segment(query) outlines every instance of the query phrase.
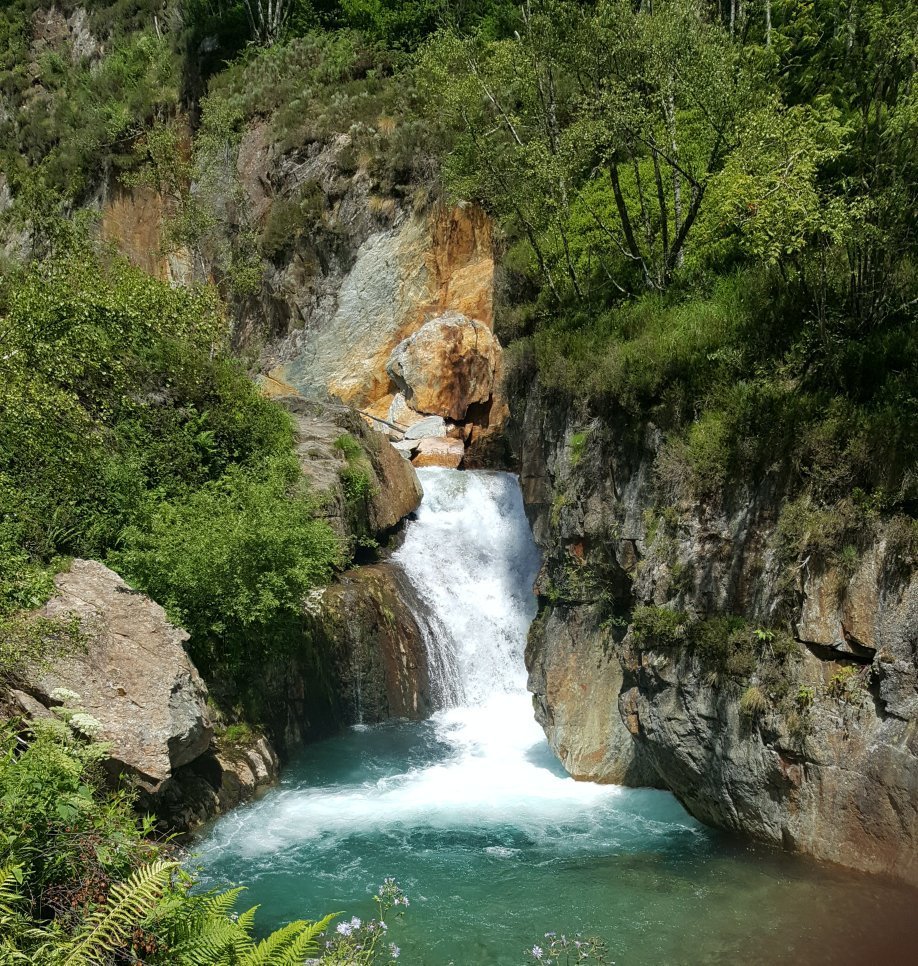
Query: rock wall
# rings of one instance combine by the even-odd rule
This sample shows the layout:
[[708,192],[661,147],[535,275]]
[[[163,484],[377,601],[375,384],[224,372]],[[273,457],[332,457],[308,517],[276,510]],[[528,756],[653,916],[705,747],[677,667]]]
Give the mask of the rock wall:
[[[244,130],[235,155],[217,159],[220,186],[193,184],[187,190],[213,217],[215,226],[194,252],[168,246],[168,222],[179,209],[178,199],[164,197],[147,188],[111,187],[99,201],[102,239],[113,242],[133,263],[155,276],[179,285],[205,279],[218,281],[230,306],[235,347],[256,361],[268,385],[315,400],[336,400],[392,424],[399,384],[389,365],[395,351],[431,321],[449,315],[486,331],[492,344],[484,353],[488,379],[479,381],[455,418],[458,460],[468,451],[470,465],[491,457],[508,412],[500,393],[500,347],[493,335],[494,247],[490,218],[476,205],[431,203],[413,210],[400,200],[373,195],[368,176],[345,160],[352,141],[344,132],[291,156],[273,141],[269,123],[257,121]],[[230,280],[235,270],[230,264],[243,239],[259,238],[261,282],[257,292],[235,293]],[[432,357],[427,368],[448,379],[455,364],[469,371],[479,366],[478,340],[453,340]],[[427,330],[427,336],[456,334],[455,327]],[[437,461],[436,454],[427,454],[426,465]],[[453,455],[438,462],[453,466]]]
[[[918,884],[918,574],[897,548],[894,524],[878,524],[850,572],[810,558],[789,560],[777,550],[776,522],[784,494],[779,480],[763,479],[719,503],[674,497],[662,489],[654,469],[662,438],[657,428],[620,417],[598,419],[536,389],[516,400],[512,433],[527,509],[545,561],[537,586],[541,609],[530,635],[526,658],[536,713],[557,756],[576,778],[670,788],[696,817],[715,825],[861,870],[884,873]],[[728,626],[709,621],[716,615],[736,615],[752,641],[742,667],[713,667],[702,645],[692,644],[692,628],[707,627],[714,638],[706,646],[729,649]],[[634,623],[642,613],[685,615],[660,627]]]

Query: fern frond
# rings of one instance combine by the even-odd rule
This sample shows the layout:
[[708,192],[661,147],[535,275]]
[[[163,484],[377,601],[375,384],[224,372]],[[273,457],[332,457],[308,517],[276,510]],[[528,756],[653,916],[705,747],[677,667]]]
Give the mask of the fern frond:
[[243,962],[243,966],[301,966],[306,956],[318,952],[317,937],[324,931],[336,915],[332,914],[317,922],[295,921],[275,931],[259,944]]
[[229,916],[239,896],[245,891],[244,887],[237,887],[221,893],[212,893],[207,896],[204,901],[204,907],[208,915],[214,916],[225,917]]
[[316,922],[306,924],[306,928],[299,934],[285,951],[283,958],[277,960],[274,966],[300,966],[306,958],[319,952],[318,938],[327,928],[337,914],[331,914]]
[[93,914],[72,941],[63,962],[64,966],[88,966],[110,954],[123,945],[136,925],[148,916],[165,891],[173,873],[178,867],[177,863],[158,860],[136,870],[127,880],[112,887],[108,905]]
[[212,966],[230,961],[228,953],[234,950],[239,937],[238,924],[229,918],[214,918],[198,924],[198,930],[184,942],[170,947],[170,955],[175,966]]
[[303,921],[294,921],[276,930],[258,944],[246,957],[243,961],[243,966],[273,966],[277,961],[275,957],[290,946],[291,942],[299,935],[307,923]]

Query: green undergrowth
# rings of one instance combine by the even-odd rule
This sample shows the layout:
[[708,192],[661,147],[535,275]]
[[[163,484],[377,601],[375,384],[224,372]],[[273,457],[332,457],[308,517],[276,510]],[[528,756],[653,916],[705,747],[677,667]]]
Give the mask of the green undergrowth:
[[[696,618],[680,611],[654,606],[638,606],[632,613],[630,634],[633,644],[640,650],[657,650],[689,655],[698,662],[710,686],[720,688],[747,683],[754,677],[757,690],[773,706],[781,705],[788,698],[794,677],[794,668],[800,657],[799,645],[784,631],[755,627],[739,616],[725,615]],[[747,705],[756,698],[754,694],[747,701]]]
[[409,904],[393,879],[383,883],[375,895],[378,918],[364,925],[354,919],[346,931],[330,929],[336,914],[316,920],[297,919],[266,935],[254,925],[257,907],[245,908],[243,887],[214,892],[196,888],[195,876],[182,868],[171,842],[153,839],[154,818],[138,818],[134,809],[135,793],[127,783],[113,789],[104,767],[108,749],[87,737],[99,724],[80,709],[80,695],[60,691],[54,717],[24,729],[11,722],[0,722],[0,963],[28,963],[38,966],[98,966],[126,962],[165,966],[298,966],[305,961],[369,966],[393,961],[385,921],[395,929],[403,907]]
[[52,591],[51,575],[69,557],[101,558],[165,606],[171,618],[190,630],[189,650],[206,677],[218,673],[242,681],[252,658],[302,645],[305,632],[300,603],[309,590],[325,582],[342,559],[342,550],[327,524],[319,520],[294,454],[291,419],[280,407],[262,397],[227,349],[227,326],[219,303],[210,289],[175,289],[113,258],[99,258],[90,247],[82,246],[7,276],[0,291],[0,406],[5,414],[0,429],[0,618],[40,604]]

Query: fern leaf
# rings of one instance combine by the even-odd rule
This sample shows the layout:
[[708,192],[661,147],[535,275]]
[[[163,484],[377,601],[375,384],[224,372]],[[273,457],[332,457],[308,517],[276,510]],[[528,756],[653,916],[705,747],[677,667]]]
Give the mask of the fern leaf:
[[177,863],[158,860],[138,869],[124,882],[112,887],[108,905],[92,915],[74,938],[63,962],[64,966],[87,966],[102,959],[123,945],[138,922],[147,917],[163,894],[173,873],[178,867]]

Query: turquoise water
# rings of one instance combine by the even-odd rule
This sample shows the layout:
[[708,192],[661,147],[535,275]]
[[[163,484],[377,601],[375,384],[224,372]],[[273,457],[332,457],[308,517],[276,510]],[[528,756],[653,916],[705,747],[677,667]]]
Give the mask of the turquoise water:
[[[609,790],[588,804],[552,809],[540,820],[535,809],[493,803],[485,819],[475,815],[468,797],[454,810],[445,802],[398,812],[406,776],[444,765],[450,752],[433,723],[399,724],[348,733],[308,748],[286,771],[281,785],[260,801],[224,817],[205,840],[200,857],[210,882],[245,882],[247,904],[263,903],[259,921],[265,927],[338,909],[365,919],[373,913],[372,891],[388,874],[396,877],[412,901],[402,924],[390,921],[391,933],[403,950],[401,961],[413,964],[519,964],[527,961],[523,952],[549,930],[601,935],[609,944],[611,961],[634,964],[687,963],[914,963],[918,934],[913,918],[917,897],[891,885],[775,853],[747,848],[697,824],[669,794],[650,790]],[[566,781],[544,746],[533,766]],[[389,783],[389,798],[380,800],[376,789]]]
[[261,928],[337,910],[366,919],[372,915],[374,890],[388,875],[396,878],[412,902],[402,922],[390,920],[391,936],[403,950],[401,961],[410,964],[520,964],[546,931],[601,936],[609,945],[609,962],[636,964],[841,964],[918,962],[915,894],[886,883],[739,843],[696,823],[668,793],[575,783],[560,769],[532,716],[521,652],[535,605],[530,590],[539,562],[524,516],[516,479],[506,474],[422,471],[426,499],[396,558],[429,608],[427,648],[442,709],[430,721],[357,728],[305,749],[286,769],[278,789],[215,822],[198,844],[197,857],[206,885],[246,884],[248,904],[262,903]]

